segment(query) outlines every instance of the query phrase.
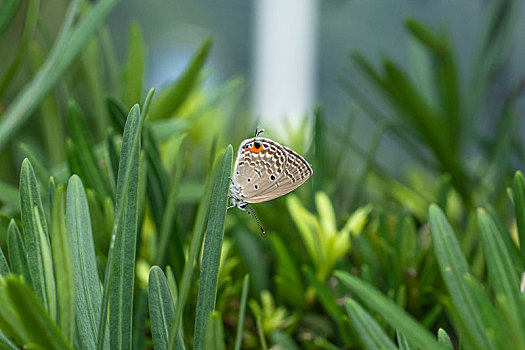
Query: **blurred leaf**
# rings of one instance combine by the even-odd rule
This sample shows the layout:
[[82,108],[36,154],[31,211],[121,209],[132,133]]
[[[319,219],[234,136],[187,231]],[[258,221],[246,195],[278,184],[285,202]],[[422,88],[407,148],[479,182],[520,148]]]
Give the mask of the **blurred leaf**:
[[0,181],[0,201],[6,204],[15,208],[19,208],[20,207],[18,189],[14,186],[10,184]]
[[350,298],[346,300],[346,309],[351,322],[361,341],[365,349],[395,349],[396,347],[388,336],[371,316],[355,301]]
[[113,125],[119,133],[123,133],[127,116],[125,111],[125,107],[114,97],[111,96],[106,99],[106,106],[108,110],[109,115]]
[[151,113],[148,119],[150,120],[167,118],[176,113],[186,100],[198,79],[200,72],[208,56],[212,42],[212,39],[207,39],[202,45],[199,50],[195,55],[183,74],[177,81],[161,91],[151,108]]
[[47,225],[39,190],[34,171],[30,162],[27,158],[23,160],[20,178],[20,193],[22,225],[23,223],[25,244],[27,251],[28,263],[33,289],[42,302],[50,316],[52,320],[56,320],[56,300],[55,277],[53,271],[53,265]]
[[72,62],[80,53],[119,0],[102,0],[96,3],[92,8],[80,21],[73,30],[68,26],[73,21],[79,1],[77,0],[71,3],[65,24],[59,37],[44,64],[34,77],[15,98],[8,109],[3,115],[0,121],[0,155],[18,131],[29,119],[42,100],[55,85]]
[[512,187],[512,196],[514,204],[517,227],[519,240],[519,245],[522,249],[520,249],[523,262],[525,265],[525,249],[522,247],[525,247],[525,180],[522,173],[519,171],[517,171],[514,176]]
[[21,234],[13,218],[10,222],[8,230],[8,250],[11,267],[13,273],[18,274],[23,276],[24,280],[28,285],[32,285],[32,282],[27,259],[27,255],[25,247],[22,239]]
[[204,342],[205,342],[205,349],[216,350],[225,350],[224,337],[224,333],[221,316],[220,312],[214,311],[210,313],[207,323]]
[[57,288],[57,296],[59,320],[59,325],[65,338],[72,344],[75,342],[75,290],[76,286],[75,279],[75,270],[71,243],[68,229],[66,225],[66,218],[64,194],[64,189],[62,185],[59,185],[54,192],[52,205],[51,226],[50,231],[53,260],[56,271],[55,275]]
[[411,347],[406,338],[402,333],[397,330],[396,331],[396,337],[399,350],[411,350]]
[[0,347],[7,350],[19,350],[19,348],[14,344],[0,331]]
[[[305,301],[304,295],[305,291],[304,282],[301,275],[292,258],[291,252],[289,252],[287,247],[279,236],[280,235],[270,235],[269,237],[271,241],[274,254],[275,254],[275,262],[276,268],[274,274],[274,281],[276,285],[278,293],[288,302],[296,308],[303,308]],[[268,289],[270,287],[266,287],[256,292],[260,294],[264,289]]]
[[246,304],[248,295],[249,283],[250,278],[248,274],[244,276],[243,283],[242,292],[241,294],[239,312],[237,319],[237,326],[234,349],[239,350],[241,349],[243,334],[244,324],[246,309]]
[[[20,67],[27,55],[27,50],[30,42],[34,34],[37,24],[40,0],[30,0],[28,2],[22,34],[13,60],[5,72],[5,73],[0,81],[0,97],[2,96]],[[4,16],[0,15],[0,38],[3,34],[5,20],[9,21],[9,17],[14,9],[16,14],[16,8],[22,3],[19,1],[6,0],[0,6],[0,12]]]
[[[97,328],[100,316],[102,294],[97,269],[92,231],[88,204],[83,185],[81,180],[78,176],[74,175],[70,179],[68,185],[66,210],[67,224],[71,239],[72,253],[74,262],[75,274],[75,285],[76,325],[80,342],[82,348],[91,349],[95,349],[98,336],[98,330]],[[109,348],[109,337],[105,338],[104,345],[105,350]]]
[[357,278],[344,271],[336,271],[335,276],[348,288],[354,293],[369,307],[381,315],[386,322],[392,327],[397,329],[405,335],[410,343],[422,349],[442,349],[430,332],[417,322],[406,312],[389,300],[378,291]]
[[47,170],[46,166],[42,162],[42,155],[37,153],[34,149],[27,144],[21,143],[19,145],[20,150],[24,153],[31,163],[31,164],[35,170],[35,174],[39,182],[40,186],[44,187],[44,186],[48,184],[48,181],[51,175],[51,173]]
[[89,188],[93,189],[101,202],[107,197],[111,197],[111,189],[109,184],[98,164],[97,158],[95,154],[94,145],[88,134],[88,128],[80,113],[78,106],[72,100],[69,105],[69,127],[72,141],[74,145],[74,149],[77,158],[81,160],[78,165],[80,167],[81,173],[80,174]]
[[292,338],[283,332],[279,331],[274,331],[271,335],[272,342],[279,348],[277,349],[288,350],[299,350],[299,348],[296,343],[292,340]]
[[472,347],[482,349],[491,349],[492,347],[487,338],[484,321],[477,306],[474,304],[472,291],[466,283],[465,276],[469,275],[468,265],[466,260],[462,253],[454,232],[440,208],[433,204],[429,207],[429,224],[432,235],[435,254],[437,258],[443,278],[446,284],[454,306],[458,312],[458,316],[464,324],[465,335]]
[[206,323],[215,306],[217,289],[217,282],[224,230],[224,226],[230,181],[233,153],[233,149],[230,144],[226,149],[219,169],[210,201],[210,209],[204,244],[196,312],[194,338],[194,349],[199,350],[204,348]]
[[442,345],[446,347],[448,349],[452,350],[454,349],[452,344],[450,338],[445,330],[441,328],[439,328],[438,333],[438,342]]
[[123,70],[124,90],[126,105],[128,108],[141,101],[141,97],[143,81],[144,53],[144,42],[140,27],[137,22],[133,22],[130,27],[128,42],[128,49],[126,62]]
[[311,268],[307,266],[303,266],[302,270],[305,275],[310,286],[314,288],[319,299],[325,310],[333,319],[336,323],[340,324],[344,314],[337,302],[334,296],[330,292],[328,288],[321,282],[317,279],[314,273]]
[[11,308],[15,313],[23,332],[27,335],[27,342],[32,342],[41,346],[42,348],[51,350],[53,349],[62,350],[71,348],[54,322],[48,315],[43,306],[36,296],[25,283],[22,282],[18,276],[11,276],[1,279],[0,277],[0,310]]
[[5,0],[0,3],[0,37],[2,37],[4,33],[11,23],[15,16],[20,6],[23,2],[20,0]]
[[262,239],[245,230],[235,230],[233,233],[235,239],[235,243],[237,247],[241,257],[245,264],[248,272],[251,276],[255,276],[251,280],[252,286],[258,295],[264,290],[270,289],[270,272],[267,264],[263,263],[266,260],[264,255],[265,249],[261,243]]
[[122,142],[121,154],[118,174],[115,211],[115,218],[106,268],[102,304],[102,310],[99,325],[98,350],[102,349],[102,340],[105,330],[107,308],[109,298],[109,331],[111,348],[126,348],[131,347],[132,335],[132,326],[133,298],[135,274],[135,262],[137,231],[138,200],[137,196],[139,177],[140,138],[143,121],[138,105],[134,105],[130,111],[127,119]]
[[0,249],[0,276],[7,276],[10,272],[10,270],[3,252],[1,248]]

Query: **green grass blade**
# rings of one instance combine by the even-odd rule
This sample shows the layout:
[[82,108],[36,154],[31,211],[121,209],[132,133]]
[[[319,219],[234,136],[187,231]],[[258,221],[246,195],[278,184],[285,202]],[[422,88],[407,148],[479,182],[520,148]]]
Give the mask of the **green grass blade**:
[[130,111],[127,119],[123,137],[117,183],[115,217],[104,281],[104,289],[102,301],[102,310],[99,323],[99,336],[97,349],[102,350],[102,341],[105,331],[106,318],[109,300],[110,336],[110,348],[127,348],[131,346],[133,295],[135,271],[135,257],[137,233],[138,198],[140,139],[143,119],[137,104]]
[[146,291],[143,287],[139,292],[136,298],[134,309],[133,324],[133,331],[132,350],[141,350],[146,348],[145,344],[146,332],[146,314],[148,306],[148,296]]
[[5,0],[0,3],[0,39],[14,18],[20,6],[24,2],[21,0]]
[[346,310],[351,322],[365,349],[395,349],[396,347],[392,341],[379,325],[358,303],[351,299],[347,299],[346,304]]
[[20,191],[22,222],[24,230],[25,245],[27,250],[28,263],[33,289],[44,305],[52,319],[56,320],[56,295],[53,268],[47,224],[39,191],[34,171],[32,166],[27,157],[23,162],[22,166],[20,184]]
[[241,350],[243,332],[244,326],[244,322],[246,311],[246,306],[248,294],[249,286],[249,276],[248,274],[244,276],[243,284],[240,302],[239,314],[237,320],[237,331],[235,341],[235,345],[234,350]]
[[205,189],[200,201],[194,225],[188,256],[183,272],[175,311],[174,321],[170,331],[169,349],[171,350],[175,349],[175,344],[176,336],[180,329],[182,321],[182,315],[187,296],[189,291],[195,262],[201,250],[203,237],[205,231],[206,219],[207,219],[210,206],[210,200],[214,182],[218,173],[219,165],[218,157],[207,181]]
[[75,340],[75,290],[76,286],[75,279],[75,273],[73,255],[69,232],[67,228],[66,221],[64,193],[63,185],[59,185],[56,189],[53,197],[50,234],[52,247],[53,260],[56,272],[57,298],[60,329],[69,343],[73,344]]
[[437,258],[443,278],[446,284],[454,306],[458,312],[458,316],[463,324],[465,332],[464,336],[468,338],[469,342],[473,348],[484,349],[490,349],[491,345],[488,340],[485,330],[486,328],[481,314],[474,302],[473,293],[466,281],[465,277],[469,275],[468,265],[453,231],[445,216],[441,210],[437,205],[432,204],[429,209],[429,224],[432,235],[435,254]]
[[111,197],[112,194],[110,185],[101,170],[95,153],[94,145],[88,134],[88,128],[86,123],[82,117],[78,106],[72,101],[70,101],[69,108],[69,126],[71,139],[75,147],[74,148],[77,157],[83,161],[78,164],[80,168],[82,177],[86,183],[86,187],[93,189],[98,196],[101,202],[107,197]]
[[[0,121],[0,153],[4,152],[5,148],[18,131],[28,120],[32,116],[34,111],[49,92],[57,83],[60,79],[65,71],[73,61],[84,49],[88,42],[118,2],[118,0],[103,0],[96,3],[92,8],[80,21],[76,27],[72,30],[66,25],[64,26],[62,36],[56,43],[46,61],[39,71],[34,77],[15,98],[8,109],[3,115]],[[75,16],[75,10],[78,5],[79,1],[75,1],[71,3],[71,17]]]
[[177,82],[164,89],[161,92],[151,108],[151,113],[148,119],[151,120],[163,118],[167,118],[178,111],[191,92],[195,84],[198,80],[199,74],[208,56],[212,42],[212,39],[207,39],[203,44],[199,50],[194,56],[191,62]]
[[233,149],[230,144],[226,149],[219,170],[211,197],[210,210],[206,232],[204,246],[196,311],[194,341],[194,350],[202,350],[204,346],[204,335],[206,327],[206,323],[215,306],[217,289],[217,283],[224,230],[224,224],[226,212],[233,156]]
[[167,280],[162,270],[157,266],[153,266],[150,270],[148,287],[149,305],[151,328],[154,349],[167,349],[169,341],[169,331],[173,322],[174,312],[174,307]]
[[209,316],[205,332],[205,340],[204,338],[205,345],[204,349],[215,350],[225,350],[224,337],[224,333],[221,316],[220,312],[214,310]]
[[8,265],[4,254],[0,246],[0,276],[5,276],[9,274],[10,272],[9,266]]
[[[76,314],[76,324],[81,347],[85,349],[95,349],[98,333],[98,323],[100,315],[102,295],[100,287],[100,281],[98,276],[93,237],[87,198],[85,192],[82,182],[78,176],[74,175],[70,179],[68,185],[66,210],[67,224],[71,240],[72,252],[74,262],[75,274],[76,298],[75,304]],[[109,348],[109,337],[105,338],[105,348]]]
[[144,50],[144,42],[140,28],[140,27],[135,21],[130,27],[128,43],[127,61],[124,67],[123,75],[124,85],[124,99],[128,108],[141,101],[141,96],[143,84]]
[[355,294],[370,308],[381,315],[386,322],[392,327],[397,329],[405,335],[410,343],[422,349],[442,349],[437,342],[432,334],[402,309],[393,302],[382,295],[379,291],[347,272],[341,271],[336,271],[335,276],[348,288]]
[[[59,350],[71,348],[55,323],[48,315],[40,301],[25,283],[24,284],[18,276],[8,276],[5,280],[2,292],[6,294],[6,297],[0,297],[3,303],[7,299],[14,310],[21,324],[28,336],[30,342],[37,344],[46,349],[52,350],[55,349]],[[6,307],[5,304],[0,307]]]
[[28,285],[32,285],[32,282],[27,259],[27,255],[25,247],[22,238],[21,234],[13,218],[10,222],[8,229],[8,250],[11,267],[13,273],[18,274],[23,276],[24,280]]
[[[525,247],[525,180],[523,174],[519,171],[517,171],[514,176],[512,187],[516,220],[519,239],[520,247]],[[525,249],[521,248],[521,255],[524,265],[525,263]]]

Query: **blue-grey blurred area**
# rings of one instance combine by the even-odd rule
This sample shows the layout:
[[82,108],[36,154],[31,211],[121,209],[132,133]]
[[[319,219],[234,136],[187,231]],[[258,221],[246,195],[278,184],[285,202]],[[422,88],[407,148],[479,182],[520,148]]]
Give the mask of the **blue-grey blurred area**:
[[[293,1],[297,11],[285,13],[288,18],[280,18],[280,10],[273,11],[274,22],[270,19],[261,25],[263,8],[271,3],[279,6],[278,2],[267,0],[180,1],[161,0],[148,1],[133,0],[121,2],[110,18],[109,24],[120,56],[124,57],[128,27],[132,21],[138,22],[142,30],[147,50],[146,86],[159,87],[177,77],[203,40],[210,35],[215,39],[209,64],[207,83],[214,87],[238,75],[246,77],[247,91],[243,101],[256,118],[270,119],[274,128],[279,128],[279,117],[302,118],[298,110],[312,111],[316,105],[322,106],[325,117],[336,125],[347,116],[352,104],[352,98],[341,82],[353,78],[349,56],[350,51],[358,51],[377,65],[387,56],[405,68],[411,77],[418,76],[414,72],[417,56],[404,24],[406,17],[414,17],[436,29],[447,33],[453,45],[458,62],[458,68],[463,86],[472,74],[473,61],[482,37],[489,1],[372,0],[362,1],[341,0]],[[510,59],[505,64],[501,76],[495,81],[497,93],[488,95],[496,106],[524,72],[525,52],[525,11],[522,5],[515,19],[515,27],[511,40]],[[288,84],[283,80],[292,78],[285,74],[263,80],[257,66],[268,62],[265,55],[262,63],[260,57],[267,54],[274,55],[272,64],[285,66],[273,68],[286,73],[292,64],[314,64],[298,72],[311,75],[305,79],[297,79],[297,84]],[[308,3],[314,10],[307,36],[300,39],[310,42],[302,45],[296,39],[290,40],[286,50],[280,50],[278,45],[271,46],[272,41],[282,40],[298,21],[304,22],[304,12],[300,7]],[[374,129],[371,119],[365,116],[356,120],[355,130],[360,130],[354,137],[366,147]],[[384,158],[388,163],[395,164],[400,156],[391,152],[379,152],[379,158]],[[278,109],[260,109],[261,104],[265,106],[278,106]],[[392,147],[387,138],[380,147]],[[283,53],[295,56],[278,59]],[[260,115],[263,110],[275,115]],[[270,87],[261,87],[261,80]],[[266,52],[276,50],[284,52]]]
[[[441,28],[449,33],[460,61],[460,70],[463,76],[467,73],[481,33],[485,1],[418,1],[400,0],[396,1],[374,0],[369,1],[323,0],[316,3],[315,37],[311,38],[315,44],[316,67],[312,72],[315,76],[314,103],[319,102],[328,114],[335,117],[346,114],[351,98],[340,83],[340,78],[345,77],[349,63],[348,52],[355,50],[376,61],[387,55],[409,68],[410,56],[406,30],[403,25],[404,18],[411,16],[420,19],[436,28]],[[256,35],[257,11],[256,1],[242,0],[202,1],[148,1],[132,0],[121,2],[110,18],[109,24],[119,53],[124,56],[128,28],[131,21],[138,22],[143,32],[148,54],[146,77],[146,84],[157,87],[177,77],[193,53],[207,36],[214,36],[214,45],[210,61],[210,71],[209,80],[216,85],[239,74],[247,78],[249,89],[253,89],[255,39]],[[522,7],[517,21],[511,58],[508,68],[509,75],[523,75],[523,69],[519,63],[525,61],[525,45],[519,45],[525,38],[525,18]],[[295,18],[291,17],[288,25],[293,26]],[[284,33],[290,29],[284,26],[279,30]],[[275,86],[277,95],[280,87]]]

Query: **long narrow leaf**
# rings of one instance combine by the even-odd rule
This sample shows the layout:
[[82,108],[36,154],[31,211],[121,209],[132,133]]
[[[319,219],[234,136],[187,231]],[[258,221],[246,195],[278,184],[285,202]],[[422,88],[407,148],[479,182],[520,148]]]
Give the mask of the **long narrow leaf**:
[[208,320],[206,329],[205,334],[205,350],[225,350],[224,337],[224,332],[222,323],[221,314],[217,311],[213,311],[210,315]]
[[[72,252],[75,270],[75,296],[76,324],[81,347],[87,349],[95,349],[98,336],[98,323],[100,315],[102,295],[100,287],[100,281],[98,276],[93,237],[88,204],[83,184],[78,176],[74,175],[70,179],[68,185],[66,210],[67,224],[71,240]],[[105,338],[105,349],[109,348],[109,337]]]
[[[93,7],[73,30],[69,31],[69,27],[65,24],[63,34],[56,44],[43,66],[30,83],[21,91],[10,105],[9,109],[4,113],[0,122],[0,153],[2,153],[15,134],[29,119],[42,100],[55,85],[72,62],[84,48],[87,43],[114,7],[118,2],[118,0],[103,0],[96,3]],[[75,1],[71,3],[72,9],[70,17],[74,17],[79,1]]]
[[361,341],[365,349],[395,349],[396,347],[392,341],[379,325],[358,303],[351,299],[347,299],[346,304],[346,309],[351,322]]
[[0,246],[0,276],[5,276],[9,274],[10,272],[10,270],[3,252]]
[[56,272],[57,296],[59,319],[59,325],[65,337],[70,343],[74,343],[75,337],[75,287],[76,289],[74,263],[71,243],[69,233],[66,224],[64,189],[62,185],[58,185],[53,196],[51,223],[51,239],[53,259]]
[[139,179],[140,136],[142,125],[142,120],[139,106],[135,105],[130,111],[127,119],[123,137],[117,184],[115,217],[104,281],[104,288],[99,329],[98,350],[102,349],[102,340],[105,330],[108,301],[110,310],[110,342],[111,348],[131,347],[131,341],[133,297],[135,270],[135,256],[137,233],[138,200],[137,196]]
[[217,283],[224,230],[224,224],[226,212],[229,187],[233,155],[233,148],[229,144],[224,154],[215,183],[211,198],[210,210],[204,245],[196,312],[194,339],[194,350],[202,350],[204,346],[204,335],[206,328],[206,323],[215,306],[217,289]]
[[31,277],[33,289],[42,302],[49,313],[52,319],[56,319],[56,294],[52,259],[47,225],[40,195],[34,171],[32,166],[27,157],[23,162],[22,166],[20,184],[20,191],[22,222],[24,231],[25,244],[27,251],[29,270]]
[[6,29],[7,29],[14,18],[20,6],[24,2],[21,0],[4,0],[0,5],[0,37],[2,37]]
[[146,289],[141,289],[136,298],[134,309],[133,326],[133,345],[132,350],[141,350],[145,348],[146,330],[146,314],[148,305],[148,299]]
[[28,285],[32,285],[27,258],[26,250],[22,239],[21,234],[13,218],[10,222],[8,229],[8,250],[11,267],[13,273],[18,274],[23,276],[24,280]]
[[443,278],[446,284],[454,306],[458,311],[458,316],[464,324],[465,334],[472,346],[479,349],[488,349],[492,348],[490,342],[488,341],[482,316],[479,311],[474,302],[472,291],[467,284],[465,277],[469,275],[468,265],[453,231],[445,216],[441,210],[437,205],[432,204],[429,209],[429,224],[432,235],[435,254],[437,258]]
[[165,275],[158,266],[153,266],[150,271],[148,287],[149,303],[151,329],[154,349],[167,349],[169,341],[169,330],[170,330],[174,315],[174,307],[173,302]]
[[513,180],[512,189],[514,204],[516,220],[518,232],[520,247],[522,247],[521,251],[521,255],[524,265],[525,263],[525,249],[522,248],[525,247],[525,181],[524,176],[520,171],[516,172]]
[[245,275],[243,282],[243,286],[241,295],[239,313],[237,320],[237,331],[235,341],[235,345],[234,350],[241,350],[243,331],[244,327],[244,323],[246,308],[249,284],[249,275]]
[[405,335],[410,343],[422,349],[442,349],[437,342],[434,337],[429,331],[416,321],[407,313],[384,296],[378,291],[356,277],[344,271],[336,271],[335,276],[348,288],[354,293],[369,307],[382,316],[385,321]]
[[190,288],[190,284],[196,259],[201,249],[203,236],[205,232],[206,219],[207,219],[210,206],[210,200],[214,182],[218,173],[219,161],[217,160],[207,181],[205,190],[200,201],[193,229],[192,238],[186,263],[183,271],[181,284],[175,311],[174,321],[170,331],[169,349],[171,350],[175,349],[176,336],[179,332],[182,321],[182,315],[187,296]]

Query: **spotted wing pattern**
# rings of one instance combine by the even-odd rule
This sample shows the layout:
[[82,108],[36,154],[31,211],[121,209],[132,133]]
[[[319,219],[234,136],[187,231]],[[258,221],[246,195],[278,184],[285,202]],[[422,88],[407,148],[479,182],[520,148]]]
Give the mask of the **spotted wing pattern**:
[[233,176],[233,182],[241,187],[241,193],[246,203],[255,203],[267,201],[281,196],[289,192],[298,187],[308,179],[313,173],[312,169],[302,156],[289,148],[283,146],[272,140],[260,137],[244,140],[239,149]]

